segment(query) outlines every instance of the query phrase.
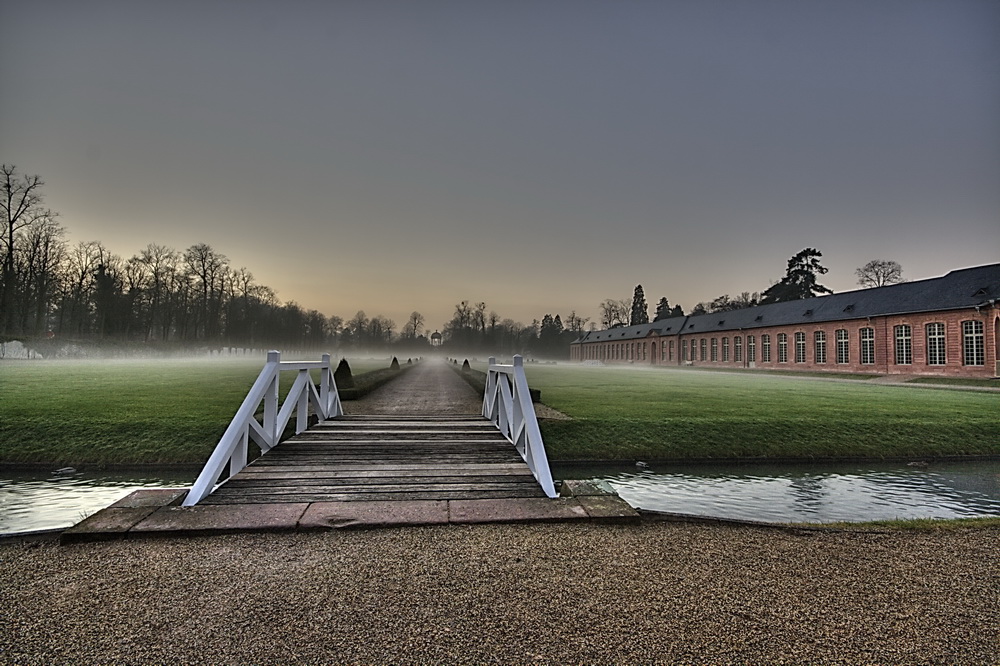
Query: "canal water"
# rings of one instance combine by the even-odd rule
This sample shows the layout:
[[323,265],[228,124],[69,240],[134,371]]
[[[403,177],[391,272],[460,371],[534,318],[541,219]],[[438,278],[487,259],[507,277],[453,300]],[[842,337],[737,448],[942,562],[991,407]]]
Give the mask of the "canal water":
[[0,469],[0,534],[47,530],[70,527],[89,515],[99,511],[140,488],[178,488],[191,486],[199,470],[157,471],[144,470],[105,472],[80,472],[65,468],[54,472],[13,472]]
[[708,465],[668,466],[610,466],[562,465],[554,469],[554,476],[565,479],[590,479],[604,482],[634,507],[664,512],[769,522],[855,522],[875,520],[1000,516],[1000,461],[933,463],[917,466],[903,463],[713,466]]
[[[657,511],[769,522],[851,522],[886,519],[949,518],[1000,516],[1000,461],[955,463],[932,463],[923,468],[900,463],[839,464],[833,465],[661,466],[555,465],[552,472],[556,479],[591,479],[606,484],[635,507]],[[178,488],[190,486],[199,470],[91,473],[68,470],[46,473],[0,472],[0,534],[66,528],[140,488]]]

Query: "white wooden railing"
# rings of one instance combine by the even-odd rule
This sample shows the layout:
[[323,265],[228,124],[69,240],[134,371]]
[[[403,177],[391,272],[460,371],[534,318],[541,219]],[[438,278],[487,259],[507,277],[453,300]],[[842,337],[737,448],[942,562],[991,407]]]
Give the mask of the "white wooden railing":
[[524,371],[522,357],[518,355],[513,357],[513,365],[498,365],[494,358],[490,358],[482,412],[483,416],[491,420],[515,447],[548,497],[553,498],[557,496]]
[[[246,467],[250,438],[259,446],[262,455],[277,445],[294,411],[296,415],[296,434],[304,431],[308,426],[310,404],[319,419],[323,420],[343,415],[343,410],[333,375],[330,354],[323,354],[321,362],[281,362],[279,351],[269,351],[265,365],[202,471],[184,499],[183,506],[193,506],[213,491],[228,464],[227,479]],[[279,378],[281,373],[292,371],[297,375],[283,402],[279,406]],[[318,392],[309,374],[314,368],[321,371],[320,387]],[[257,420],[256,414],[263,401],[263,423]]]

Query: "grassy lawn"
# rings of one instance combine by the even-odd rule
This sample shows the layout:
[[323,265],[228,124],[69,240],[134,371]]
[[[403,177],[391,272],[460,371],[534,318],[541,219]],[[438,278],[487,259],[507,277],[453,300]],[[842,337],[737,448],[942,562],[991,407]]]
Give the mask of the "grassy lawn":
[[764,374],[743,374],[599,367],[527,365],[529,386],[540,389],[544,403],[574,418],[570,421],[543,421],[542,428],[549,456],[555,460],[637,460],[765,458],[917,458],[958,455],[1000,455],[1000,394],[875,385],[864,382],[831,382]]
[[[570,421],[545,420],[541,427],[552,460],[637,460],[767,458],[922,458],[957,455],[1000,455],[1000,394],[915,387],[873,385],[866,382],[830,382],[776,375],[553,365],[528,365],[529,385],[541,389],[544,403],[573,417]],[[263,365],[263,359],[246,360],[188,361],[0,362],[0,463],[93,464],[203,463],[235,413]],[[388,358],[350,360],[354,375],[388,367]]]
[[[203,463],[234,416],[264,364],[264,359],[212,360],[9,362],[0,364],[0,463],[104,464],[121,463]],[[354,375],[387,367],[389,359],[349,359]],[[293,379],[293,373],[282,373],[282,397]]]
[[919,377],[910,380],[906,383],[919,384],[930,384],[960,386],[973,387],[1000,388],[1000,380],[996,379],[956,378],[934,377]]

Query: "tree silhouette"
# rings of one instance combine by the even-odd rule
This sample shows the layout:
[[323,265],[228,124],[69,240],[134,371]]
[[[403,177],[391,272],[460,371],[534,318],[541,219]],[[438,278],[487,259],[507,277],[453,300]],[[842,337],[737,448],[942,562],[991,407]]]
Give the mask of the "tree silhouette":
[[779,282],[773,285],[761,294],[761,304],[775,303],[814,297],[821,294],[833,294],[832,290],[817,283],[817,276],[825,274],[829,271],[818,262],[823,253],[814,248],[805,248],[788,260],[786,274]]
[[649,323],[648,308],[644,295],[643,289],[641,284],[635,287],[631,309],[630,325],[636,325]]
[[905,281],[902,277],[902,268],[900,264],[891,260],[871,260],[862,267],[856,269],[855,273],[858,278],[858,284],[863,287],[880,287],[892,284],[900,283]]
[[671,309],[666,297],[662,297],[657,304],[655,312],[654,321],[658,321],[669,318],[671,315]]

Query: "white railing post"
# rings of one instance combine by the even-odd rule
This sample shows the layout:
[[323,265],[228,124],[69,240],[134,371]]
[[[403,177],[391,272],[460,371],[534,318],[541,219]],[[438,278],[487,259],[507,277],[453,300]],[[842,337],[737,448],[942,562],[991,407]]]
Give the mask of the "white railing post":
[[325,367],[321,370],[320,387],[320,406],[321,412],[318,417],[321,421],[331,417],[330,386],[333,382],[331,362],[331,355],[328,353],[322,355],[321,360]]
[[[488,371],[483,403],[482,415],[487,418],[492,419],[494,411],[493,397],[495,393],[496,383],[496,373]],[[493,367],[496,363],[496,358],[491,356],[488,360],[488,367]]]
[[[267,362],[183,502],[183,506],[192,506],[210,494],[228,467],[227,480],[248,465],[249,440],[253,439],[258,444],[262,455],[277,445],[294,410],[296,414],[296,433],[307,429],[310,403],[321,420],[344,415],[334,379],[330,355],[325,353],[320,362],[281,362],[278,350],[267,353]],[[294,371],[298,374],[283,403],[279,405],[279,376],[282,371]],[[319,369],[321,373],[321,390],[317,391],[310,374],[311,369]],[[263,402],[263,423],[257,421],[256,412]]]
[[[298,406],[296,420],[296,434],[299,434],[308,428],[308,411],[310,395],[309,391],[303,390],[298,395]],[[309,369],[304,369],[299,371],[299,377],[305,380],[311,386],[312,382]]]
[[[277,430],[277,422],[279,391],[279,373],[275,372],[264,396],[264,404],[263,427],[267,440],[266,444],[268,449],[276,445],[280,434]],[[272,350],[267,353],[267,365],[273,364],[277,367],[280,362],[280,351]]]
[[541,435],[523,368],[523,357],[515,355],[511,366],[495,364],[495,359],[491,357],[484,394],[483,416],[491,420],[515,447],[548,497],[557,497]]

